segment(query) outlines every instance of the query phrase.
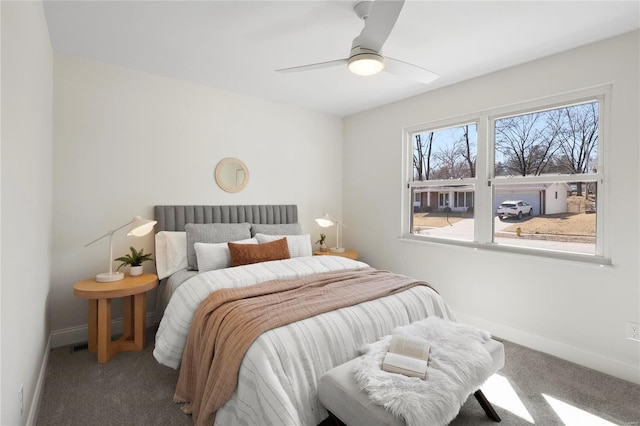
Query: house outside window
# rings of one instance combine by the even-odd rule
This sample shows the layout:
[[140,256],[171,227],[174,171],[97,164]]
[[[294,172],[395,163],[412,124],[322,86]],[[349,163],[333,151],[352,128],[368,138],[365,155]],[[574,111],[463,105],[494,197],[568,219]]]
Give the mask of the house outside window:
[[467,211],[473,208],[473,191],[457,191],[454,193],[455,197],[454,209],[458,210],[463,209],[460,211]]
[[[607,104],[611,87],[605,86],[558,96],[405,129],[407,192],[413,194],[411,208],[405,210],[402,228],[404,237],[433,241],[604,263],[608,262],[604,221],[606,202],[604,171],[606,164]],[[519,210],[500,209],[501,204],[519,203]]]

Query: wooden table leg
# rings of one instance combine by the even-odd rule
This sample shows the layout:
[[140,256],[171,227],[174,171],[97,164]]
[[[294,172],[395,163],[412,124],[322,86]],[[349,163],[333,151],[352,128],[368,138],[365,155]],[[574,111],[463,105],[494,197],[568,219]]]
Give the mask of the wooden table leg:
[[142,293],[134,295],[134,339],[135,345],[141,352],[145,346],[146,312],[146,293]]
[[97,337],[98,359],[98,363],[105,363],[109,361],[111,357],[111,299],[99,299],[98,302],[97,323]]
[[122,340],[129,340],[133,336],[134,328],[134,324],[133,307],[132,300],[133,296],[127,296],[123,298],[123,333]]
[[146,293],[141,293],[125,298],[124,323],[124,328],[125,332],[123,336],[116,341],[112,343],[112,355],[118,352],[129,351],[140,351],[144,350],[145,342],[146,314]]
[[97,352],[97,332],[98,310],[98,303],[97,299],[88,299],[88,348],[89,352]]

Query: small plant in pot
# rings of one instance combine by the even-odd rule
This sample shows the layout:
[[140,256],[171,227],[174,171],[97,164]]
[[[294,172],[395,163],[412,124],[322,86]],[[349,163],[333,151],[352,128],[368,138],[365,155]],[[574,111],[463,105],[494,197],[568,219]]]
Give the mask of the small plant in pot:
[[130,254],[114,259],[116,261],[123,262],[118,266],[117,270],[126,265],[130,265],[130,276],[136,276],[141,275],[143,271],[142,263],[146,261],[153,261],[151,253],[144,253],[142,248],[138,252],[134,247],[130,247]]
[[320,239],[315,243],[320,245],[320,251],[323,252],[327,251],[327,247],[325,243],[326,238],[326,234],[322,233],[320,235]]

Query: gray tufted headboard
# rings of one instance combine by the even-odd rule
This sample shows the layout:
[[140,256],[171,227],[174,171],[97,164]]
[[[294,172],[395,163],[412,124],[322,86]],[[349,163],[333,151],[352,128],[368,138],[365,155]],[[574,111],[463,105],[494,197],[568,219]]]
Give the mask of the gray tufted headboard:
[[184,231],[185,224],[190,223],[241,223],[245,222],[259,224],[289,224],[298,222],[297,205],[245,205],[211,206],[168,205],[166,206],[154,206],[154,218],[158,222],[155,228],[155,232],[168,231]]

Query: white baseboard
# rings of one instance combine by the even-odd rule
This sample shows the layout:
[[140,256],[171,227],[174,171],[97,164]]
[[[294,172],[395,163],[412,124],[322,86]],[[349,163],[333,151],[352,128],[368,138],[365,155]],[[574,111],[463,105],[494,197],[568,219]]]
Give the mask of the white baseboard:
[[44,351],[42,363],[36,384],[27,419],[25,424],[28,426],[35,426],[36,424],[45,381],[51,347],[52,339],[50,334]]
[[[88,338],[88,325],[84,325],[57,330],[52,331],[50,340],[52,348],[87,342]],[[112,319],[112,332],[114,335],[121,334],[123,330],[123,318]],[[149,327],[157,324],[156,316],[155,312],[148,312],[146,315],[146,326]]]
[[540,351],[594,370],[635,383],[640,385],[640,368],[635,365],[628,364],[560,342],[494,322],[455,311],[458,321],[476,326],[490,331],[493,336],[536,350]]

